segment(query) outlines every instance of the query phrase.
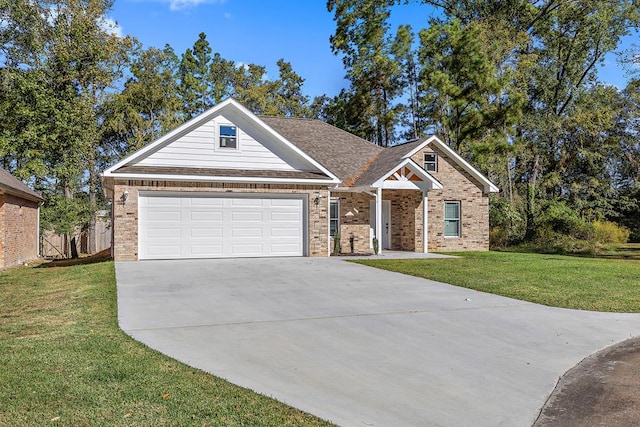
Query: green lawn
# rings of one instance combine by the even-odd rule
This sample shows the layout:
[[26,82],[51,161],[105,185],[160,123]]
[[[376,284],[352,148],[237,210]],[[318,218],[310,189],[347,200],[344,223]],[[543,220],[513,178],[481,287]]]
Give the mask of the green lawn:
[[0,426],[64,425],[69,426],[157,426],[161,425],[180,426],[267,426],[329,425],[324,422],[300,411],[170,359],[132,340],[117,328],[114,268],[112,261],[91,264],[49,268],[19,268],[0,273]]
[[459,286],[551,306],[587,310],[613,312],[640,312],[640,261],[624,259],[601,259],[525,253],[485,252],[456,254],[462,258],[447,259],[375,260],[371,259],[354,261],[365,265],[426,278]]

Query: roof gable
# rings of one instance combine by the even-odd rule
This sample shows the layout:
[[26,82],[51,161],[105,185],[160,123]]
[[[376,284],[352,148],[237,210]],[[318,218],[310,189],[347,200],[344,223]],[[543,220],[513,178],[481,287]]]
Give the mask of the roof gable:
[[426,191],[434,189],[442,189],[443,185],[426,171],[409,158],[401,161],[397,166],[393,168],[379,179],[372,184],[373,187],[387,189],[414,189]]
[[499,191],[498,187],[494,184],[441,140],[435,136],[430,136],[418,141],[411,143],[410,150],[404,154],[403,158],[410,158],[414,155],[422,150],[429,145],[433,145],[443,152],[453,161],[465,170],[483,186],[485,193],[493,192],[497,192]]
[[[305,172],[324,176],[324,180],[338,182],[337,178],[326,168],[265,124],[258,118],[234,100],[228,99],[128,156],[105,171],[103,176],[110,177],[119,172],[120,174],[132,167],[169,168],[201,169],[206,168],[221,170],[230,169],[263,171],[268,170],[278,171]],[[219,125],[231,125],[237,128],[238,149],[226,149],[217,147],[216,133]]]
[[37,192],[31,189],[21,181],[16,178],[3,168],[0,168],[0,194],[7,193],[29,200],[39,202],[44,201],[41,195]]

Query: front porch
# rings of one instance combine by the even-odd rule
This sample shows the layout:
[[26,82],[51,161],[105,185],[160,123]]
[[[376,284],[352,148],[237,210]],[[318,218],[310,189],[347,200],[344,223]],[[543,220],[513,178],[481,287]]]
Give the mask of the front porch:
[[351,252],[351,239],[353,239],[353,251],[357,253],[374,253],[373,241],[374,237],[378,238],[380,254],[389,251],[400,251],[418,253],[426,253],[424,245],[424,217],[425,193],[415,190],[382,190],[381,194],[380,233],[376,233],[377,228],[377,202],[375,193],[365,192],[356,192],[332,191],[330,208],[331,234],[331,252],[333,252],[333,237],[337,231],[340,236],[340,242],[343,254]]

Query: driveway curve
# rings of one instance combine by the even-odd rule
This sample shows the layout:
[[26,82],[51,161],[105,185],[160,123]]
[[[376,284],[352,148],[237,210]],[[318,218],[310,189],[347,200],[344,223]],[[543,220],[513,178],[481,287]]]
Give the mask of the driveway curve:
[[576,311],[543,306],[350,263],[334,258],[290,258],[282,259],[240,259],[116,262],[119,322],[122,329],[136,339],[176,359],[343,426],[531,426],[560,376],[587,356],[615,343],[640,334],[640,315]]

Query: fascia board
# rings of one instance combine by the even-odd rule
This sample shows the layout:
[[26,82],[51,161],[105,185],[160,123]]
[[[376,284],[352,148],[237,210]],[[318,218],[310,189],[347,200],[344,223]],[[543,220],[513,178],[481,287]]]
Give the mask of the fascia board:
[[122,173],[106,175],[106,171],[104,177],[116,179],[154,181],[176,181],[199,182],[218,182],[241,183],[249,183],[253,184],[257,183],[276,184],[304,184],[332,185],[339,184],[340,180],[328,179],[302,179],[280,178],[248,177],[224,177],[193,175],[171,175],[149,174]]
[[420,177],[424,180],[432,184],[432,189],[442,189],[443,185],[437,180],[432,176],[425,171],[410,158],[405,158],[403,161],[393,168],[379,179],[372,184],[372,188],[382,188],[386,179],[387,179],[400,168],[407,166],[412,172]]

